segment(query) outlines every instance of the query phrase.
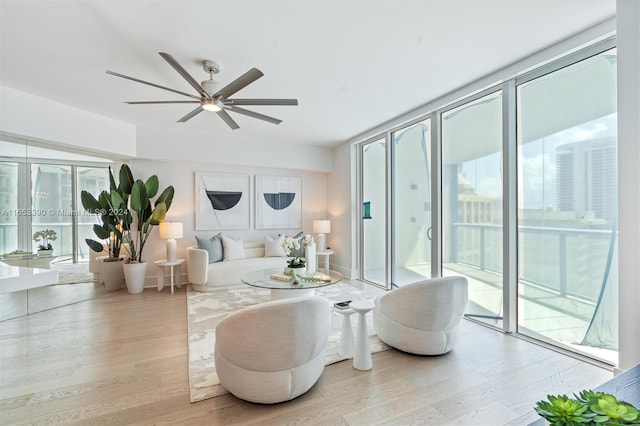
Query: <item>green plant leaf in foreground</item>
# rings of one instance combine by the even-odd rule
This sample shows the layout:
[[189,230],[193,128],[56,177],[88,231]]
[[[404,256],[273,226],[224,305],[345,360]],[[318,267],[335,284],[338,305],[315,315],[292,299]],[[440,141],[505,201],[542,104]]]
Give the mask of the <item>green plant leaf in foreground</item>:
[[535,411],[540,415],[549,421],[552,425],[561,426],[572,426],[590,423],[595,415],[594,413],[587,413],[589,406],[583,402],[569,398],[565,395],[557,395],[559,396],[548,395],[548,401],[540,401],[536,404]]
[[605,418],[603,421],[612,420],[622,423],[635,422],[636,420],[640,420],[638,416],[639,412],[632,406],[619,401],[612,395],[606,394],[599,398],[596,404],[590,404],[589,406],[592,411],[597,414],[599,419]]
[[611,426],[619,426],[632,424],[640,426],[640,412],[630,404],[619,401],[612,395],[590,390],[585,390],[575,395],[576,399],[569,398],[565,395],[552,396],[548,395],[547,401],[540,401],[536,404],[535,411],[553,425],[560,426],[568,426],[584,424]]

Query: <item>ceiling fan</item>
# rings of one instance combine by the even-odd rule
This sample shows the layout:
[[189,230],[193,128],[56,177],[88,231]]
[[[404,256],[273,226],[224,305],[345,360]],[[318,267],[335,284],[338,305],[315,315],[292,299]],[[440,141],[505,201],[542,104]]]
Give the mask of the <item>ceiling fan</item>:
[[106,73],[112,75],[148,85],[189,97],[196,100],[172,101],[135,101],[125,102],[129,104],[199,104],[196,108],[178,120],[178,122],[185,122],[203,111],[215,112],[232,130],[239,129],[238,125],[227,112],[228,111],[248,116],[275,124],[280,124],[281,120],[239,107],[247,105],[253,106],[258,105],[298,105],[297,99],[231,99],[230,97],[264,75],[260,70],[253,68],[230,83],[224,86],[213,79],[213,74],[217,74],[221,68],[216,62],[209,60],[203,61],[203,70],[209,73],[209,79],[199,84],[170,54],[163,52],[158,53],[195,89],[198,95],[191,94],[107,70]]

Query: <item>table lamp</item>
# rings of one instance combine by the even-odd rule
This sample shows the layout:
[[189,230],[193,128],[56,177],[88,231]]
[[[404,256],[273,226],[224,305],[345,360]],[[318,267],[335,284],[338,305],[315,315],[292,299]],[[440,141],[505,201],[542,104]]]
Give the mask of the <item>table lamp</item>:
[[159,234],[160,238],[167,240],[166,245],[166,255],[167,261],[176,261],[176,239],[183,238],[183,224],[179,222],[163,222],[159,224]]
[[326,250],[326,239],[325,234],[330,233],[331,231],[331,224],[330,220],[326,219],[320,220],[313,220],[313,228],[314,232],[318,234],[318,244],[317,251],[321,252]]

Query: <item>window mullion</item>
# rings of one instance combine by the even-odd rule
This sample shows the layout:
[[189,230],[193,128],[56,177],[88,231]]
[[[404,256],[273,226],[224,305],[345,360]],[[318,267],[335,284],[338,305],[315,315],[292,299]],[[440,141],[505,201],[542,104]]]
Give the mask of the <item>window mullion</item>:
[[515,332],[517,325],[517,296],[518,292],[517,265],[517,172],[516,168],[517,154],[516,146],[517,142],[516,135],[516,98],[514,81],[510,80],[503,85],[502,123],[503,127],[502,135],[503,143],[503,211],[503,292],[503,328],[505,332]]

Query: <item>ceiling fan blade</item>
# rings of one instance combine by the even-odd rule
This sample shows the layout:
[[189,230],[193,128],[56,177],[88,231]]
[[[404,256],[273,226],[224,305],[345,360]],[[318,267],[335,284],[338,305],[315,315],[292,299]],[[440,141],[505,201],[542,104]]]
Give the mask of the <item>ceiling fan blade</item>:
[[144,84],[154,87],[163,89],[199,100],[200,98],[194,95],[166,87],[153,83],[142,80],[132,77],[121,74],[107,70],[105,72],[108,74],[123,78]]
[[219,97],[226,98],[232,95],[245,87],[264,75],[261,71],[255,68],[252,68],[244,74],[235,80],[224,87],[213,95],[213,97]]
[[239,105],[298,105],[298,99],[225,99],[223,104],[232,106]]
[[232,119],[226,111],[222,110],[218,112],[217,113],[229,127],[233,130],[240,128],[239,127],[237,123]]
[[167,53],[163,52],[158,53],[182,76],[203,98],[211,98],[202,87],[171,55]]
[[129,101],[124,103],[131,104],[175,104],[196,103],[200,103],[200,101],[194,101],[196,100],[192,101]]
[[247,110],[243,108],[235,107],[229,107],[230,111],[241,114],[251,117],[269,122],[275,124],[279,124],[283,121],[266,115]]
[[177,122],[185,122],[192,118],[196,115],[203,111],[203,107],[199,106],[198,107],[187,114],[178,120]]

